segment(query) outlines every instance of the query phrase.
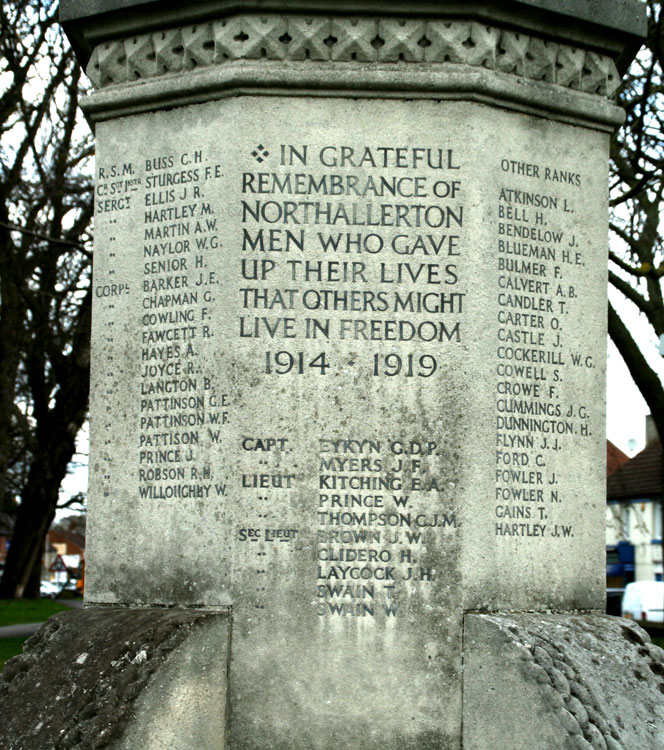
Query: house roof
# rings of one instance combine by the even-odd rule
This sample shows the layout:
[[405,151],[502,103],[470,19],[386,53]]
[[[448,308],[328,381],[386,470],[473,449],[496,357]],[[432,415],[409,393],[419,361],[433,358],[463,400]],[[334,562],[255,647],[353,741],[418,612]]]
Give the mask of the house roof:
[[622,465],[629,460],[629,456],[622,451],[610,441],[607,439],[607,478],[613,474]]
[[613,500],[660,497],[662,493],[662,450],[660,441],[655,441],[648,446],[633,458],[627,461],[607,478],[607,500]]
[[51,544],[60,542],[65,542],[78,548],[83,552],[85,548],[85,536],[82,534],[58,528],[59,529],[51,529],[48,533],[48,539]]

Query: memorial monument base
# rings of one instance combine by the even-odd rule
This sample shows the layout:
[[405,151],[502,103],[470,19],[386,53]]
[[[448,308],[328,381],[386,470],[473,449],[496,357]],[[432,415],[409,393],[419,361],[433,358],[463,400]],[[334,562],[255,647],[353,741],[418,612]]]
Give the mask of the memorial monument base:
[[643,4],[635,0],[392,1],[200,0],[184,3],[141,0],[63,0],[61,18],[95,89],[81,104],[96,129],[95,233],[91,365],[90,495],[86,551],[86,613],[56,618],[9,669],[4,687],[9,747],[226,748],[233,750],[618,750],[660,750],[663,731],[662,661],[636,628],[595,614],[604,608],[606,279],[609,140],[625,115],[612,98],[644,35]]
[[527,613],[498,615],[466,615],[464,623],[464,673],[463,750],[555,750],[559,749],[654,750],[661,748],[664,735],[664,651],[651,643],[647,633],[631,621],[604,615]]
[[228,748],[226,736],[227,714],[227,676],[230,641],[230,619],[228,613],[196,610],[103,608],[60,613],[49,619],[27,643],[24,654],[7,662],[0,679],[0,747],[10,750],[44,750],[52,748],[97,748],[159,750]]
[[[24,654],[8,662],[0,683],[0,746],[13,750],[43,750],[47,748],[107,748],[111,750],[230,750],[235,746],[229,728],[228,694],[232,688],[230,613],[187,610],[134,610],[111,608],[62,613],[50,619],[29,641]],[[464,651],[463,721],[454,744],[420,746],[440,750],[660,750],[664,729],[664,651],[652,645],[646,632],[631,622],[601,614],[466,614],[463,633]],[[261,737],[256,735],[253,747],[268,750]],[[397,740],[384,750],[398,750],[404,746]],[[263,721],[279,723],[281,717],[265,717]],[[307,705],[300,706],[305,721]]]

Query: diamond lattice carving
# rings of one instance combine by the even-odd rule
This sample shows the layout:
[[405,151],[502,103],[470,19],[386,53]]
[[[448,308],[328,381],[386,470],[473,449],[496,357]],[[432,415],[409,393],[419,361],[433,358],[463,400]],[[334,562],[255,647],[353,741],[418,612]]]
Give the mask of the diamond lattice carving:
[[190,27],[187,27],[182,30],[182,40],[184,48],[184,68],[189,69],[208,66],[213,64],[214,60],[214,49],[215,45],[213,37],[212,24],[203,24]]
[[160,75],[169,72],[180,72],[184,67],[184,55],[185,51],[180,28],[152,33],[152,42],[154,47],[157,66]]
[[93,75],[88,74],[91,80],[98,79],[100,88],[112,84],[120,84],[127,81],[127,63],[125,50],[123,42],[119,41],[104,43],[96,47],[90,60],[88,67]]
[[494,69],[496,64],[496,56],[500,33],[499,29],[488,27],[479,23],[472,22],[470,25],[470,33],[469,40],[465,43],[466,53],[466,64]]
[[331,36],[331,20],[326,18],[306,18],[294,16],[288,19],[287,30],[290,40],[287,45],[286,59],[293,60],[304,60],[321,61],[330,59],[330,46],[324,42]]
[[596,53],[590,51],[586,54],[583,68],[580,89],[588,93],[609,96],[613,94],[618,85],[620,79],[619,74],[612,60]]
[[563,86],[578,89],[580,88],[581,79],[584,62],[585,54],[583,50],[579,50],[565,45],[559,45],[558,48],[555,79],[557,84]]
[[377,49],[373,44],[377,37],[377,21],[372,19],[359,19],[341,18],[332,20],[330,33],[331,59],[335,61],[348,61],[371,62],[377,60]]
[[218,21],[213,24],[214,51],[214,60],[216,64],[222,64],[229,60],[246,58],[245,49],[245,45],[249,38],[244,27],[244,17],[235,17]]
[[420,43],[426,38],[426,23],[422,21],[404,21],[388,19],[378,21],[378,40],[383,43],[377,47],[377,60],[383,62],[394,62],[398,61],[417,62],[424,60],[425,45]]
[[278,16],[261,17],[247,16],[244,20],[243,31],[248,37],[243,49],[243,56],[252,59],[285,59],[287,51],[287,44],[279,39],[287,34],[287,23],[284,17]]
[[131,81],[144,78],[148,78],[156,76],[158,67],[155,50],[154,43],[150,35],[141,35],[125,41],[124,45],[127,62],[127,79]]
[[439,22],[431,22],[427,24],[427,36],[432,45],[425,49],[425,59],[429,62],[439,62],[464,63],[466,59],[466,48],[464,44],[470,40],[470,22]]
[[558,50],[558,45],[554,43],[534,37],[530,37],[527,51],[525,57],[525,67],[524,72],[527,77],[537,81],[545,81],[551,83],[555,82],[556,68],[556,57]]
[[304,64],[330,62],[343,64],[370,63],[385,65],[400,63],[460,64],[495,69],[502,72],[602,96],[612,96],[621,78],[612,59],[605,56],[512,31],[463,20],[435,20],[309,17],[296,15],[246,14],[178,29],[171,29],[98,45],[94,50],[86,72],[95,87],[101,88],[212,65],[224,65],[236,60],[287,60]]
[[526,65],[526,55],[530,41],[528,36],[516,32],[508,31],[502,31],[498,47],[496,61],[496,69],[506,73],[513,74],[521,76],[525,75]]

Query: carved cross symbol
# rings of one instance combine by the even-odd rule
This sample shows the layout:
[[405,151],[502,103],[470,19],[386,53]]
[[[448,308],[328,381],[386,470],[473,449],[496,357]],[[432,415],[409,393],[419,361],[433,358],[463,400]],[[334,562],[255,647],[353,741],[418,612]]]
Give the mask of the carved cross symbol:
[[269,151],[260,143],[250,154],[260,163],[266,159],[269,155]]

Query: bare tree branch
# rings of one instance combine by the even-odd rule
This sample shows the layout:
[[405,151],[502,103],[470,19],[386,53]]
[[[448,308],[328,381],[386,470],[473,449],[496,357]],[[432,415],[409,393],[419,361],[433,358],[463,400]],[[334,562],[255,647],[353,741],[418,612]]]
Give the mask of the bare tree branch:
[[5,0],[0,11],[0,68],[3,89],[0,98],[0,149],[3,154],[0,184],[0,508],[11,507],[15,513],[14,530],[0,585],[0,598],[38,593],[31,587],[44,538],[58,505],[60,484],[75,453],[76,433],[86,419],[89,382],[90,273],[92,256],[87,247],[93,210],[93,194],[89,160],[94,146],[77,109],[80,70],[56,23],[57,3],[52,0]]

